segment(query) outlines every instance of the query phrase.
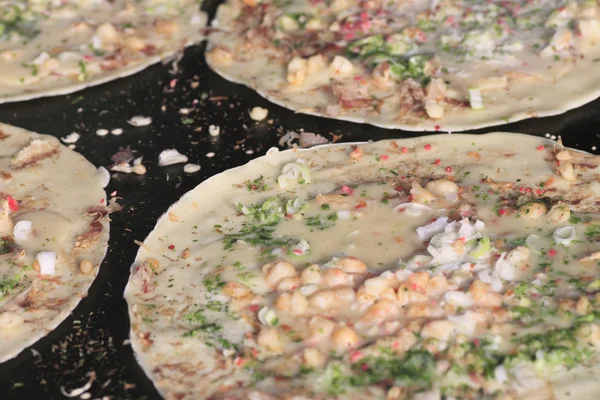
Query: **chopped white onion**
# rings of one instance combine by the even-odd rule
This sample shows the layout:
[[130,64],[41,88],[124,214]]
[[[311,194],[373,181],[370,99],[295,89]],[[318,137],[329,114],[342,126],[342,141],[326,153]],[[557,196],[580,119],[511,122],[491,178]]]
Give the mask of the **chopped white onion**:
[[277,179],[278,184],[281,189],[286,189],[290,182],[305,183],[311,183],[311,175],[310,170],[301,159],[296,162],[285,164],[282,169],[281,174]]
[[421,240],[425,241],[428,240],[436,234],[442,232],[448,224],[448,217],[440,217],[433,222],[427,225],[417,228],[416,231]]
[[479,314],[471,311],[468,311],[461,315],[449,315],[448,320],[456,323],[456,328],[458,332],[464,334],[468,336],[472,336],[475,330],[477,323],[481,321]]
[[431,256],[423,255],[415,255],[408,260],[406,264],[406,268],[413,271],[416,270],[429,266],[430,262],[432,261],[432,257]]
[[450,201],[452,203],[456,202],[458,199],[458,194],[454,192],[450,192],[452,193],[447,193],[445,196],[446,200]]
[[301,287],[300,288],[300,292],[306,297],[307,297],[319,290],[319,288],[317,285],[311,284],[309,285],[305,285]]
[[255,120],[256,121],[260,121],[264,120],[267,116],[268,114],[268,110],[264,108],[260,107],[253,107],[249,114],[251,119]]
[[72,133],[66,136],[61,138],[61,140],[65,143],[69,144],[77,142],[80,139],[81,135],[75,132],[72,132]]
[[150,125],[152,123],[152,119],[151,117],[139,116],[134,116],[128,121],[127,122],[131,125],[135,127],[141,127]]
[[408,214],[412,216],[420,216],[423,212],[427,212],[428,214],[432,212],[431,208],[421,204],[417,203],[404,203],[396,206],[393,211],[395,212],[404,211]]
[[566,226],[557,229],[554,231],[553,236],[554,241],[558,244],[567,246],[576,239],[576,232],[574,226]]
[[527,236],[525,243],[526,245],[529,249],[539,253],[541,252],[541,240],[540,236],[534,234]]
[[500,383],[504,383],[508,381],[508,375],[504,365],[498,365],[494,370],[494,375],[496,380]]
[[180,153],[175,149],[169,149],[162,151],[159,155],[159,166],[166,166],[179,163],[184,163],[188,161],[188,157]]
[[36,255],[36,259],[40,265],[40,275],[55,275],[55,270],[57,257],[55,252],[40,252]]
[[32,232],[32,222],[27,220],[21,220],[15,224],[13,232],[14,238],[18,241],[24,241],[28,239]]
[[506,253],[502,253],[499,259],[496,261],[495,268],[498,277],[507,281],[512,281],[516,279],[516,270],[515,265],[506,258]]
[[347,210],[339,210],[341,211],[337,211],[337,217],[342,220],[347,220],[351,218],[352,216],[351,211]]
[[201,168],[201,166],[196,164],[186,164],[183,169],[185,173],[193,173],[198,172]]
[[277,316],[274,311],[265,306],[258,312],[257,316],[260,322],[264,325],[272,326],[276,325],[277,317]]
[[449,291],[445,293],[444,298],[447,303],[460,307],[465,308],[471,307],[473,304],[473,300],[469,293],[467,293],[460,291]]
[[408,269],[403,269],[395,271],[395,275],[396,277],[399,282],[403,282],[407,280],[406,279],[413,274],[413,271]]
[[482,110],[485,108],[483,102],[482,96],[480,91],[479,88],[470,88],[469,91],[469,97],[470,105],[473,110]]

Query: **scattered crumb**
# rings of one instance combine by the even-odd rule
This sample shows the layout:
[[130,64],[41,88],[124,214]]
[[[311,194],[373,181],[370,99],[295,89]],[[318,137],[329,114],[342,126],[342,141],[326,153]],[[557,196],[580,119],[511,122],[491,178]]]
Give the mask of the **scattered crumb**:
[[264,120],[267,116],[268,114],[268,110],[264,108],[260,107],[253,107],[249,114],[251,118],[252,119],[256,121],[260,121]]
[[211,158],[215,156],[215,153],[214,152],[210,152],[206,154],[207,159],[208,158]]
[[255,154],[253,153],[255,152],[251,149],[250,149],[245,152],[245,153],[249,155]]
[[597,147],[596,146],[592,146],[591,150],[594,151],[596,151]]
[[159,155],[159,166],[166,166],[179,163],[184,163],[188,161],[188,157],[180,153],[175,149],[169,149],[162,151]]
[[150,125],[152,123],[152,119],[151,117],[139,116],[134,116],[128,121],[127,122],[131,125],[137,127],[141,127]]
[[182,115],[188,115],[190,113],[190,109],[186,108],[183,108],[179,109],[178,113]]
[[220,134],[220,128],[219,126],[211,125],[209,127],[209,132],[210,136],[216,137],[217,136]]
[[105,136],[110,132],[106,129],[99,129],[96,131],[96,135],[101,136]]
[[118,128],[111,130],[111,134],[117,136],[122,134],[123,133],[123,129],[119,128]]
[[195,164],[186,164],[183,169],[185,173],[193,173],[198,172],[201,168],[199,165]]
[[66,136],[61,138],[61,139],[64,143],[68,143],[68,144],[77,142],[80,139],[81,135],[75,132],[72,132],[72,133]]

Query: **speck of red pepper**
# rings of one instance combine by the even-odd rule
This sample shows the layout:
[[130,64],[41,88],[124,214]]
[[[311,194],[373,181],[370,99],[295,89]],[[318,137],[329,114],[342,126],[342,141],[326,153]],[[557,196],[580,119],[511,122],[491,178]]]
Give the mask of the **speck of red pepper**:
[[434,127],[435,131],[439,131],[441,128],[441,126],[439,125],[437,125]]
[[355,191],[352,188],[346,185],[343,185],[341,189],[341,191],[343,194],[352,195],[352,193]]
[[541,145],[537,147],[537,150],[540,151],[545,149],[545,145]]
[[439,165],[441,163],[441,159],[436,159],[438,160],[435,160],[434,164],[437,165]]
[[536,193],[537,195],[541,195],[545,193],[545,190],[541,189],[536,189]]
[[12,211],[16,211],[19,209],[19,205],[17,201],[13,197],[9,195],[6,199],[7,199],[9,208]]
[[402,153],[408,153],[408,148],[406,147],[402,147],[401,150]]
[[359,359],[361,358],[362,354],[360,351],[357,350],[353,352],[352,353],[350,356],[350,360],[351,362],[355,362]]
[[365,371],[369,370],[369,366],[365,363],[364,362],[361,366],[361,368],[364,372]]
[[303,253],[303,251],[299,249],[295,249],[294,248],[293,253],[297,255],[302,255]]
[[385,161],[389,159],[389,156],[387,155],[382,155],[378,158],[381,158],[379,159]]
[[169,245],[168,248],[170,250],[174,250],[175,248],[175,246],[173,245]]
[[519,192],[525,192],[526,188],[524,187],[519,187]]
[[474,339],[473,342],[474,345],[479,346],[480,344],[480,340],[478,339]]
[[453,170],[451,166],[447,166],[445,169],[446,172],[451,173]]
[[252,304],[254,305],[250,305],[248,308],[251,312],[255,312],[259,311],[260,307],[258,304]]
[[554,249],[550,249],[547,254],[547,255],[551,257],[556,255],[557,253],[558,252]]
[[424,147],[425,150],[430,150],[432,148],[431,144],[425,144]]
[[499,210],[498,213],[501,216],[506,214],[507,210],[503,208]]

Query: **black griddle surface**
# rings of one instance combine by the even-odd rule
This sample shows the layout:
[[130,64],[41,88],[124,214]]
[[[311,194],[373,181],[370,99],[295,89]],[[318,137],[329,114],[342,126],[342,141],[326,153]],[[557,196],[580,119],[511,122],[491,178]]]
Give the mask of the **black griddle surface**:
[[[109,194],[115,191],[125,209],[112,215],[109,251],[87,298],[83,299],[72,315],[54,331],[12,360],[0,365],[0,399],[66,399],[61,390],[68,392],[84,385],[90,373],[97,377],[89,391],[90,399],[161,399],[136,362],[128,342],[129,324],[123,293],[137,249],[134,240],[142,241],[153,228],[158,217],[185,193],[207,178],[224,170],[241,165],[277,145],[280,136],[290,130],[313,132],[342,142],[414,137],[423,134],[375,127],[297,114],[270,103],[245,87],[225,81],[206,67],[203,44],[187,49],[176,74],[169,73],[170,66],[157,65],[135,75],[70,95],[40,99],[27,102],[0,105],[0,121],[61,138],[72,132],[82,134],[75,148],[96,166],[111,166],[110,157],[122,147],[131,146],[137,156],[142,156],[148,171],[146,175],[115,174],[106,190]],[[519,132],[542,136],[561,135],[566,145],[595,153],[595,146],[600,147],[600,99],[580,108],[559,116],[531,120],[469,132],[480,133],[495,131]],[[158,153],[167,148],[175,148],[203,168],[196,174],[184,174],[182,164],[166,167],[157,167]],[[268,120],[257,123],[249,118],[248,112],[254,105],[269,109]],[[135,115],[152,116],[153,122],[150,126],[135,128],[125,122]],[[96,129],[123,128],[122,136],[96,136]],[[213,139],[208,133],[208,125],[220,126],[221,134]],[[188,115],[178,114],[181,108],[191,109]],[[212,17],[216,5],[212,4],[209,11]]]

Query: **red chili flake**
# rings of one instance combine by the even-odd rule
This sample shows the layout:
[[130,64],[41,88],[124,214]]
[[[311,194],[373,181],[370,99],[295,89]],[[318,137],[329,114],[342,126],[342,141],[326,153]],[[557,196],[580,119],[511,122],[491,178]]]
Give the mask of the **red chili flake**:
[[287,332],[291,331],[291,327],[285,324],[283,325],[281,325],[281,329],[283,332]]
[[355,362],[362,357],[362,353],[359,351],[354,351],[350,356],[350,361],[354,363]]
[[425,144],[424,147],[425,150],[430,150],[432,148],[431,144]]
[[551,257],[556,255],[557,253],[558,252],[554,249],[550,249],[547,254],[547,255]]
[[354,191],[353,189],[346,185],[343,185],[341,189],[341,191],[343,194],[352,195]]
[[378,158],[381,158],[379,159],[385,161],[389,159],[389,156],[387,155],[382,155]]
[[540,151],[545,149],[545,145],[539,145],[541,146],[537,146],[537,150]]
[[506,214],[507,212],[507,210],[503,208],[499,210],[498,213],[501,216]]
[[536,189],[536,193],[537,195],[541,195],[545,193],[545,190],[541,189]]
[[252,312],[258,312],[260,308],[261,307],[257,304],[252,304],[254,305],[251,305],[247,308]]
[[103,204],[105,203],[105,199],[101,199],[100,203]]
[[174,250],[175,248],[175,246],[173,245],[171,245],[169,246],[168,247],[169,250]]
[[438,159],[434,161],[435,166],[436,165],[440,165],[441,161],[441,159]]
[[303,251],[299,249],[295,249],[294,248],[293,253],[297,255],[302,255],[303,253]]
[[414,283],[412,284],[411,285],[411,289],[414,291],[418,292],[423,293],[425,292],[424,288],[415,283]]
[[439,131],[441,128],[441,126],[439,125],[437,125],[434,127],[435,131]]
[[12,211],[16,211],[19,209],[19,205],[17,201],[11,196],[10,195],[5,199],[7,199],[9,208]]
[[358,205],[354,207],[356,208],[354,209],[358,209],[363,208],[367,206],[367,203],[363,201],[360,201]]
[[286,214],[285,217],[286,219],[291,220],[293,217],[293,215],[291,214]]
[[531,193],[532,192],[532,188],[526,188],[526,192]]
[[361,369],[364,371],[365,371],[369,370],[369,366],[365,363],[361,365]]
[[451,173],[453,170],[451,166],[447,166],[445,169],[446,172]]
[[408,148],[406,147],[402,147],[401,150],[402,153],[408,153]]
[[252,354],[255,358],[256,357],[258,356],[258,352],[257,350],[253,348],[254,349],[251,349]]
[[237,357],[235,360],[235,365],[239,367],[243,366],[244,362],[244,359],[241,357]]
[[479,346],[480,344],[480,340],[478,339],[474,339],[473,342],[474,345]]
[[519,187],[519,192],[525,192],[526,188],[524,187]]
[[175,87],[177,83],[177,79],[172,79],[169,84],[170,88],[174,88]]

